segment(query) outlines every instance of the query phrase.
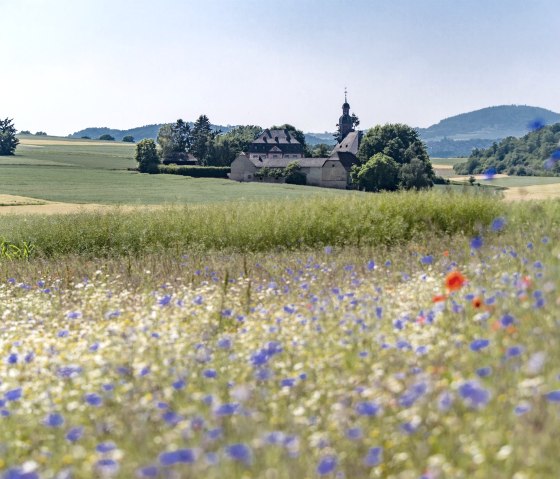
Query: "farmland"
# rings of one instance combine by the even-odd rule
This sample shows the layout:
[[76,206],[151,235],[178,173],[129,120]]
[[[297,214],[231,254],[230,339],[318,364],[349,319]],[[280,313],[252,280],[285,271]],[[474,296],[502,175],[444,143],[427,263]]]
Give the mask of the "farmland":
[[[507,203],[485,194],[462,194],[447,190],[368,194],[207,180],[130,173],[129,145],[81,146],[77,157],[63,143],[58,154],[32,146],[0,167],[4,205],[14,201],[22,205],[2,208],[41,208],[44,201],[93,202],[117,207],[47,216],[12,214],[0,217],[0,328],[0,476],[28,478],[150,477],[261,478],[532,478],[555,477],[560,465],[556,451],[560,401],[558,323],[560,308],[560,200]],[[125,206],[151,204],[154,208]]]

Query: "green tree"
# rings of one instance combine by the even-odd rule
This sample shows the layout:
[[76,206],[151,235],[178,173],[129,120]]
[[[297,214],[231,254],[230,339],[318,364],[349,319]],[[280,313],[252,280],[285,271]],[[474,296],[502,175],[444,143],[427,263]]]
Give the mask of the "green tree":
[[400,186],[405,189],[414,189],[418,190],[432,187],[434,183],[434,178],[430,177],[426,169],[425,163],[417,158],[413,158],[410,163],[405,164],[400,167],[399,177],[400,179]]
[[115,141],[115,139],[112,135],[108,134],[104,134],[99,137],[99,140],[108,141]]
[[181,119],[179,119],[173,124],[165,124],[160,128],[156,141],[160,148],[160,155],[164,163],[170,163],[184,161],[187,159],[189,150],[192,142],[192,137],[190,125]]
[[206,165],[210,164],[212,161],[211,159],[212,147],[214,140],[220,132],[214,131],[210,122],[206,115],[200,115],[198,119],[195,122],[192,129],[192,142],[190,151],[198,160],[199,164]]
[[212,151],[209,153],[208,164],[214,166],[229,166],[239,153],[247,151],[249,146],[254,140],[258,136],[262,133],[262,128],[254,125],[245,125],[243,126],[238,126],[226,133],[220,134],[215,137],[212,147]]
[[0,119],[0,155],[2,156],[13,155],[18,144],[19,144],[19,140],[16,137],[17,130],[15,128],[13,124],[13,119],[7,118],[3,120]]
[[127,142],[134,143],[134,137],[130,135],[126,135],[128,136],[124,136],[122,139],[123,142]]
[[35,136],[47,136],[47,133],[42,131],[37,131],[35,134]]
[[[363,138],[357,155],[360,162],[365,163],[373,156],[380,153],[393,159],[399,167],[399,176],[407,180],[401,185],[406,188],[414,187],[413,175],[421,185],[425,181],[421,179],[425,177],[430,187],[435,176],[425,145],[421,140],[416,130],[407,125],[401,124],[387,124],[377,126],[367,131]],[[411,164],[412,160],[417,160],[413,167],[407,167],[403,175],[400,170],[405,165]]]
[[378,153],[373,156],[363,165],[354,165],[351,171],[351,177],[354,183],[361,189],[368,191],[375,191],[387,190],[392,191],[398,189],[399,183],[399,166],[397,162],[390,157],[382,153]]
[[291,184],[305,185],[307,179],[305,174],[301,170],[300,165],[298,161],[293,161],[288,164],[284,170],[285,180],[286,183]]
[[155,142],[151,139],[144,139],[139,142],[136,147],[136,153],[135,158],[138,164],[138,170],[143,173],[158,173],[158,166],[160,162]]
[[328,157],[332,149],[332,146],[322,143],[315,145],[312,150],[312,157],[317,158],[323,158]]

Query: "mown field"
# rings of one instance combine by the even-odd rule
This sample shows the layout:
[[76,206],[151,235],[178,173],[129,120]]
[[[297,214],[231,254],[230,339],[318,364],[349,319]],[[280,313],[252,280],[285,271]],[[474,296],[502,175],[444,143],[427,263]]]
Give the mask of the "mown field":
[[366,478],[554,478],[559,468],[556,434],[560,424],[560,359],[559,338],[560,288],[560,201],[507,204],[486,196],[437,192],[342,196],[252,203],[246,207],[220,204],[165,209],[157,215],[146,211],[1,218],[0,292],[2,340],[0,344],[0,474],[12,478],[111,477],[300,478],[327,477]]

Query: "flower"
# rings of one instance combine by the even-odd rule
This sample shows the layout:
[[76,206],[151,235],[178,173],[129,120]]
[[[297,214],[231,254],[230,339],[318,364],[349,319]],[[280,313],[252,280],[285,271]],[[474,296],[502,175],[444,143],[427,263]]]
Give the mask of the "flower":
[[445,281],[445,285],[448,291],[452,292],[457,291],[462,288],[465,284],[467,280],[465,276],[459,271],[455,270],[447,274]]
[[331,455],[332,456],[325,456],[320,460],[316,469],[317,474],[321,476],[326,475],[330,473],[335,469],[337,465],[337,461],[336,457]]
[[368,450],[368,452],[363,461],[366,466],[372,467],[376,466],[382,462],[383,448],[381,447],[373,447]]
[[241,462],[246,465],[250,465],[252,462],[252,451],[247,445],[240,443],[234,444],[226,447],[226,453],[230,458],[235,460]]

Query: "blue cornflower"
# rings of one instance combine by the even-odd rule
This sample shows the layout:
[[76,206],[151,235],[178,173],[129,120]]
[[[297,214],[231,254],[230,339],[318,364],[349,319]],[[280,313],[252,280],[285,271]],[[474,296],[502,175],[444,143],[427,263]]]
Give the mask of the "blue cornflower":
[[157,466],[155,465],[149,465],[144,467],[140,468],[136,471],[136,476],[140,478],[154,478],[158,476],[159,474],[159,470]]
[[61,427],[64,423],[64,417],[59,413],[51,413],[46,416],[46,417],[43,422],[47,427],[54,427],[52,428]]
[[206,434],[207,439],[211,441],[214,441],[221,438],[223,436],[223,432],[222,428],[221,429],[220,427],[209,430]]
[[293,378],[285,378],[280,381],[280,386],[283,387],[293,387],[295,384],[295,379]]
[[524,348],[521,346],[517,345],[515,346],[509,347],[506,352],[506,357],[509,358],[520,356],[523,352]]
[[332,253],[332,247],[330,246],[328,246],[324,248],[325,255],[326,253],[327,255]]
[[239,404],[233,403],[225,403],[227,404],[223,404],[217,408],[214,412],[215,415],[219,417],[225,416],[229,416],[235,414],[238,410],[239,408]]
[[232,340],[228,337],[224,337],[219,340],[217,344],[219,348],[224,349],[231,349],[232,345]]
[[490,399],[490,393],[476,382],[474,381],[467,381],[460,386],[458,390],[459,394],[464,400],[467,405],[472,408],[480,408],[486,406]]
[[500,231],[504,228],[506,224],[506,220],[502,217],[497,217],[499,218],[495,218],[491,224],[491,230],[495,232],[499,232]]
[[186,381],[183,379],[178,379],[178,380],[172,383],[172,387],[176,390],[180,390],[184,388],[186,385]]
[[530,405],[526,403],[524,403],[517,405],[514,409],[514,411],[515,415],[519,416],[523,415],[531,410],[531,406]]
[[332,456],[326,456],[321,459],[318,464],[316,470],[317,474],[321,476],[329,474],[334,471],[337,465],[337,457],[330,455]]
[[442,411],[447,411],[451,408],[454,399],[452,394],[447,391],[445,391],[439,395],[438,400],[438,408]]
[[164,296],[158,300],[157,304],[161,307],[163,307],[169,305],[171,302],[172,296],[170,295],[166,295]]
[[479,351],[489,346],[490,342],[488,339],[477,339],[473,341],[472,341],[470,345],[470,349],[473,351]]
[[70,442],[75,442],[79,440],[83,435],[83,427],[74,427],[69,430],[66,435],[66,439]]
[[428,255],[421,258],[421,263],[429,265],[433,263],[433,257],[432,255]]
[[4,395],[7,401],[14,401],[19,400],[22,396],[22,389],[21,387],[19,388],[13,389],[6,392]]
[[96,451],[100,453],[107,453],[112,451],[116,449],[116,445],[113,441],[109,441],[107,442],[99,443],[96,447]]
[[356,411],[358,415],[373,417],[376,416],[380,409],[379,405],[373,402],[361,402],[356,405]]
[[206,378],[215,378],[217,377],[217,373],[216,370],[212,369],[208,369],[203,371],[203,376]]
[[365,465],[370,467],[374,467],[381,463],[383,459],[382,460],[383,452],[383,447],[371,447],[368,451],[363,461]]
[[508,314],[505,314],[501,319],[500,321],[502,326],[505,327],[512,325],[515,321],[514,317]]
[[170,410],[166,410],[162,415],[162,419],[168,424],[174,426],[184,419],[183,418],[182,416]]
[[252,451],[247,445],[240,443],[234,444],[226,447],[226,452],[229,457],[246,465],[250,465],[252,462]]
[[190,449],[180,449],[175,451],[165,452],[159,455],[159,460],[160,464],[164,466],[171,466],[180,463],[191,463],[195,462],[195,457],[194,452]]
[[77,311],[75,311],[67,313],[66,318],[69,319],[80,319],[82,316],[81,312]]
[[372,260],[370,260],[367,264],[367,268],[370,272],[371,271],[375,269],[375,262]]
[[492,368],[488,366],[486,367],[479,368],[476,370],[476,374],[480,377],[487,377],[491,375],[492,373]]
[[480,237],[476,237],[471,240],[470,245],[471,249],[480,249],[483,245],[483,239]]
[[351,440],[360,440],[363,436],[363,432],[361,428],[360,427],[356,427],[354,428],[350,428],[346,430],[346,437]]
[[560,402],[560,390],[556,390],[550,392],[545,395],[546,399],[551,402]]
[[102,397],[96,393],[89,393],[85,394],[84,398],[87,403],[92,406],[98,407],[102,405],[103,401]]

